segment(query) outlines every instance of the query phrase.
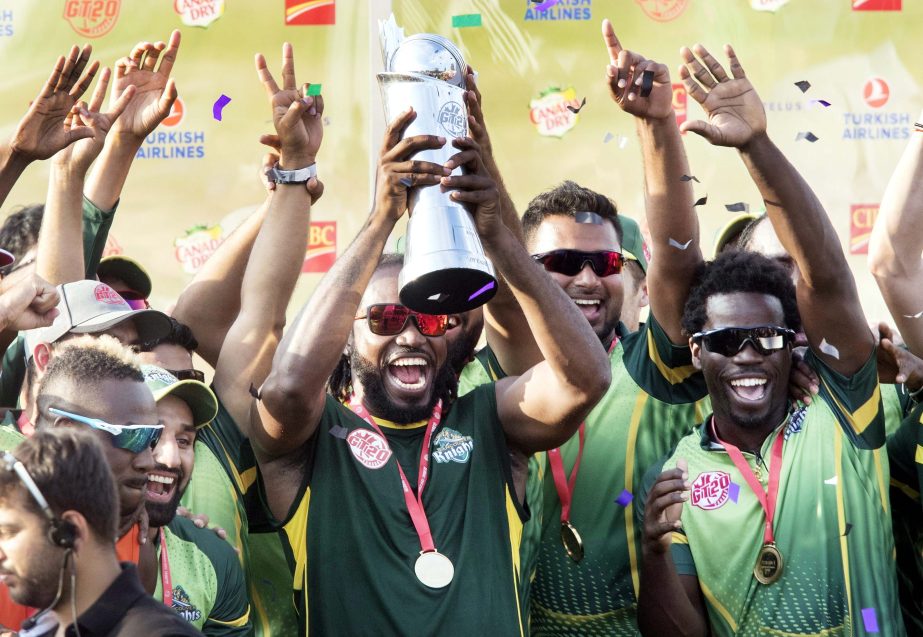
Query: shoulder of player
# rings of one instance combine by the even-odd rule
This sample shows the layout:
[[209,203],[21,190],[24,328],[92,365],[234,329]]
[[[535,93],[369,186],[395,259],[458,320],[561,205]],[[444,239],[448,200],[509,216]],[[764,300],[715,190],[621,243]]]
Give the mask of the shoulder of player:
[[216,569],[225,567],[229,562],[238,563],[236,551],[227,541],[220,538],[212,529],[199,527],[187,518],[177,515],[166,528],[168,546],[171,536],[181,541],[194,544],[198,551],[207,557]]

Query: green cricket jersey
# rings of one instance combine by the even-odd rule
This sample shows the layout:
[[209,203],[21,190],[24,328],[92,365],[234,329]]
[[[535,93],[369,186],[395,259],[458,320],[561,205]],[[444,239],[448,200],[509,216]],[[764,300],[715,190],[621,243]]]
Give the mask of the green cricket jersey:
[[[641,330],[630,334],[619,324],[619,342],[610,353],[612,380],[610,388],[586,419],[585,447],[572,498],[570,521],[583,539],[584,557],[576,563],[567,554],[561,542],[561,505],[546,454],[538,454],[536,473],[530,472],[530,481],[541,484],[543,493],[541,541],[538,549],[536,574],[532,587],[530,628],[533,635],[621,635],[638,634],[636,614],[642,529],[636,524],[634,509],[644,503],[634,497],[640,489],[645,472],[690,431],[701,416],[695,401],[705,396],[703,377],[694,371],[688,346],[674,346],[652,316]],[[561,449],[564,471],[569,476],[578,453],[579,437],[575,435]]]
[[422,499],[437,549],[453,561],[455,572],[452,582],[443,589],[430,589],[417,580],[413,566],[420,552],[420,543],[407,511],[396,465],[399,461],[411,485],[415,485],[426,421],[416,426],[395,426],[379,421],[392,453],[388,455],[380,436],[351,410],[328,395],[319,428],[305,446],[302,494],[281,524],[295,563],[295,581],[299,583],[304,624],[311,635],[335,636],[438,634],[442,636],[524,635],[519,606],[519,539],[525,514],[515,499],[508,448],[497,414],[495,387],[491,382],[456,400],[433,436],[429,478]]
[[[243,572],[234,549],[211,530],[198,528],[188,519],[177,515],[168,526],[161,529],[166,543],[172,592],[172,609],[208,636],[248,636],[253,634],[249,618],[249,605]],[[163,599],[163,584],[160,567],[158,571],[157,584],[154,594],[155,599]],[[156,545],[159,565],[161,549],[159,540]]]
[[720,444],[712,440],[704,424],[682,439],[661,466],[652,468],[645,481],[648,488],[662,469],[674,468],[679,457],[687,460],[692,488],[682,512],[682,530],[673,534],[672,552],[678,573],[698,577],[713,635],[867,635],[877,626],[880,635],[905,635],[898,600],[888,488],[888,458],[881,448],[885,441],[884,421],[874,352],[863,368],[850,378],[836,373],[810,352],[805,359],[820,377],[820,393],[810,406],[794,409],[784,423],[765,439],[760,454],[743,453],[765,490],[769,477],[770,447],[784,426],[782,465],[774,525],[775,540],[785,562],[780,580],[768,585],[757,583],[753,571],[764,535],[764,512],[755,495]]
[[[242,566],[246,566],[246,517],[237,492],[220,460],[208,445],[197,436],[194,448],[195,454],[194,470],[180,503],[190,511],[196,514],[204,514],[208,516],[210,525],[224,528],[227,534],[227,540],[239,553]],[[197,431],[201,435],[205,430],[204,426]]]

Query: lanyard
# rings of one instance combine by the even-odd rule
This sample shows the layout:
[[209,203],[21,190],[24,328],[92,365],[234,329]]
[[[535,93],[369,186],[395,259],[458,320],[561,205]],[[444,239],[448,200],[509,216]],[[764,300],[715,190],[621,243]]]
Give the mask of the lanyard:
[[163,593],[163,603],[168,607],[173,607],[173,597],[172,584],[165,534],[165,528],[160,528],[160,537],[161,553],[160,557],[161,567],[161,577]]
[[[564,467],[559,448],[552,449],[547,451],[549,464],[557,493],[561,504],[561,522],[570,522],[569,514],[574,490],[585,445],[585,423],[581,423],[579,427],[579,446],[577,456],[569,476],[565,477]],[[616,333],[608,351],[610,355],[620,341]]]
[[771,461],[768,492],[764,492],[761,484],[738,448],[732,444],[721,440],[719,437],[712,417],[711,424],[713,435],[718,442],[723,445],[729,456],[758,499],[764,511],[765,517],[764,544],[774,544],[773,520],[777,504],[778,493],[782,464],[782,452],[784,435],[784,426],[780,431],[773,444],[771,452]]
[[[433,434],[438,427],[441,419],[442,409],[441,399],[436,405],[427,426],[420,454],[417,485],[417,493],[415,497],[399,461],[395,458],[401,481],[404,497],[410,517],[419,539],[422,551],[427,552],[436,550],[427,516],[423,507],[422,498],[427,481],[430,455],[430,444]],[[382,438],[385,444],[390,448],[388,441],[381,429],[369,412],[354,395],[351,399],[350,406],[354,413],[367,422]]]

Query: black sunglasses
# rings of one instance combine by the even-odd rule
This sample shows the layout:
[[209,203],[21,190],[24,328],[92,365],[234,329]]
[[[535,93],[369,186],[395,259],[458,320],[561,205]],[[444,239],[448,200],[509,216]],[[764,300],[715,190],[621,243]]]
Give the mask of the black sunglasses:
[[603,251],[589,252],[566,249],[560,249],[533,255],[534,259],[543,265],[546,271],[558,273],[568,276],[576,276],[588,262],[597,277],[605,277],[620,273],[625,260],[624,256],[616,251]]
[[716,329],[697,333],[692,336],[692,340],[701,344],[710,352],[716,353],[726,357],[732,357],[742,350],[748,342],[762,355],[767,356],[784,348],[794,342],[796,334],[793,330],[773,325],[746,328],[730,327]]

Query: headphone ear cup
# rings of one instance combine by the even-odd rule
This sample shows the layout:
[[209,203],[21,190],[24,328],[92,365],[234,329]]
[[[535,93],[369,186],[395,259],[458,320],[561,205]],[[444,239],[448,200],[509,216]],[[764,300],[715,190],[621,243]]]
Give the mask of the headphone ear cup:
[[77,535],[77,530],[73,523],[66,520],[54,520],[49,527],[49,540],[56,546],[63,548],[72,549],[74,545]]

